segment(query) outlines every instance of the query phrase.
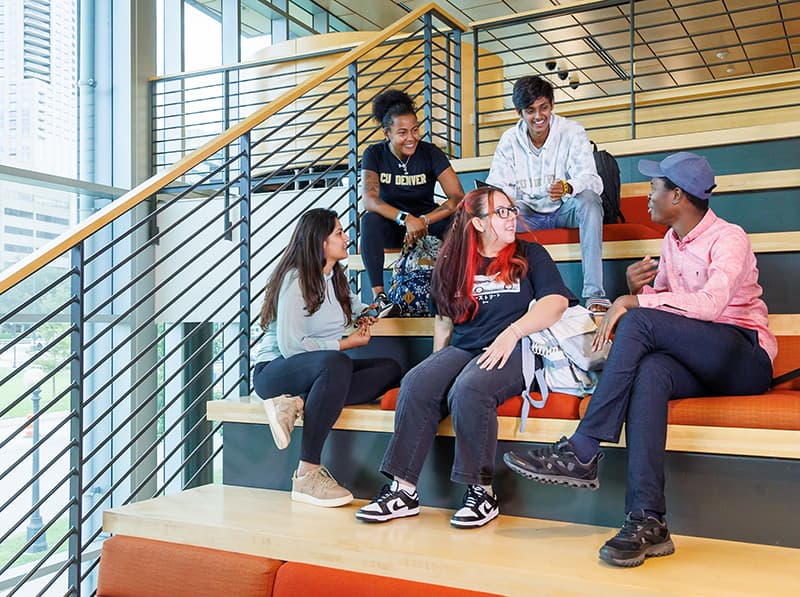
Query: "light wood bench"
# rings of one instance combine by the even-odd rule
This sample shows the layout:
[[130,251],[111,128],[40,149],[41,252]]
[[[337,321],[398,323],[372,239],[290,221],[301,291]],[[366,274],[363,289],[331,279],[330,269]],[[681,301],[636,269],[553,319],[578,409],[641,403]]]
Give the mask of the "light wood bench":
[[[730,193],[800,188],[800,169],[724,175],[716,177],[718,186],[715,193]],[[661,237],[631,240],[607,240],[603,242],[603,259],[637,259],[649,254],[660,253]],[[755,254],[800,251],[800,232],[796,231],[753,233],[748,235]],[[576,242],[569,243],[543,244],[554,260],[558,262],[581,261],[580,243]],[[492,156],[454,161],[454,166],[459,172],[482,170],[489,170]],[[646,196],[649,191],[649,182],[623,183],[621,192],[622,198],[633,198]],[[351,271],[364,271],[364,266],[360,253],[348,256],[348,266]],[[391,250],[386,252],[384,259],[384,269],[391,269],[400,254]],[[630,223],[638,223],[629,218]]]
[[687,595],[791,595],[800,561],[800,550],[796,549],[675,535],[676,553],[668,557],[651,559],[641,568],[620,570],[599,562],[596,550],[617,530],[604,527],[502,515],[484,528],[467,531],[450,528],[448,522],[453,510],[422,507],[420,516],[379,525],[359,523],[354,518],[355,511],[365,503],[362,499],[340,508],[319,508],[291,501],[288,492],[221,485],[209,485],[108,510],[103,513],[103,529],[107,532],[239,552],[246,554],[514,596],[547,595]]
[[[765,428],[728,427],[707,425],[669,424],[666,447],[669,451],[800,459],[800,430]],[[563,435],[570,436],[578,424],[578,419],[529,418],[524,432],[519,432],[519,416],[498,416],[498,439],[508,441],[537,442],[551,442]],[[379,404],[345,407],[333,429],[390,433],[394,430],[394,410],[381,410]],[[207,419],[214,421],[244,423],[268,424],[258,397],[245,396],[240,398],[207,402]],[[373,326],[373,336],[387,336],[426,337],[433,335],[433,318],[399,318],[381,320]],[[770,316],[770,328],[779,339],[800,337],[800,314],[777,314]],[[451,420],[447,418],[440,424],[438,432],[441,436],[454,436]],[[624,432],[621,442],[615,446],[624,447]],[[792,390],[797,392],[800,399],[800,390]]]

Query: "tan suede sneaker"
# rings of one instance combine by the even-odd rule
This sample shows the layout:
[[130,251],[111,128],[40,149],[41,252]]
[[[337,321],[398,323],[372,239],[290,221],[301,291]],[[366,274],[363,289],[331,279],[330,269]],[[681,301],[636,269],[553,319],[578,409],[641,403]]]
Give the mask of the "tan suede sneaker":
[[298,478],[296,471],[292,477],[292,489],[291,498],[296,501],[324,507],[334,507],[346,505],[354,499],[352,493],[338,484],[331,474],[323,465]]
[[289,445],[291,438],[291,434],[297,419],[302,417],[303,411],[303,401],[300,397],[284,394],[273,398],[263,400],[262,405],[266,414],[274,441],[278,449],[283,450]]

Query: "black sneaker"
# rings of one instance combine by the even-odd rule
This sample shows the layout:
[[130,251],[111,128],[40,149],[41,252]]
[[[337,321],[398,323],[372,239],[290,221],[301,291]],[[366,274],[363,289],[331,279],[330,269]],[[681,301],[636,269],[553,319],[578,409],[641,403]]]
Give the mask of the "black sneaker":
[[605,543],[599,552],[600,559],[612,565],[624,567],[633,567],[641,565],[647,557],[665,556],[674,553],[675,549],[665,522],[662,522],[651,516],[645,517],[643,511],[628,513],[625,522],[617,535]]
[[450,523],[454,528],[475,528],[483,526],[495,518],[499,515],[498,500],[497,496],[491,495],[487,492],[479,485],[469,485],[463,499],[463,507],[456,512],[452,517]]
[[420,511],[418,494],[415,490],[412,495],[400,488],[397,481],[392,481],[391,485],[384,485],[379,494],[374,500],[357,511],[355,515],[357,519],[367,522],[385,522],[393,519],[418,515]]
[[380,292],[376,296],[373,301],[375,305],[376,316],[379,318],[396,317],[401,314],[401,310],[400,306],[390,301],[384,292]]
[[503,460],[510,469],[526,478],[545,483],[560,484],[595,490],[599,488],[598,471],[598,462],[603,457],[602,453],[598,453],[587,463],[582,463],[577,457],[567,438],[563,437],[558,442],[544,448],[527,450],[524,454],[520,455],[512,451],[504,454]]

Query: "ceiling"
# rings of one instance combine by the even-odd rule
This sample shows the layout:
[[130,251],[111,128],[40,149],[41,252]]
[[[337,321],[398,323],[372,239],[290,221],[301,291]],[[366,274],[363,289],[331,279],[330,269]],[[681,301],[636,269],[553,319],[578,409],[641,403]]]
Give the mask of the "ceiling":
[[[636,0],[635,79],[639,89],[655,89],[800,68],[800,0]],[[622,93],[630,84],[626,77],[630,70],[628,2],[620,5],[506,27],[482,38],[481,46],[502,57],[504,63],[517,66],[506,69],[505,78],[514,79],[522,72],[547,72],[545,65],[549,58],[558,58],[558,69],[569,73],[569,79],[580,83],[576,91],[564,86],[566,96],[577,99]],[[411,9],[427,4],[429,0],[314,0],[357,29],[375,29],[385,27]],[[466,24],[521,12],[570,5],[566,0],[434,0],[442,9]]]
[[[553,59],[557,59],[557,70],[567,74],[562,83],[551,77],[562,99],[581,99],[625,93],[630,90],[629,71],[633,68],[637,90],[651,90],[800,68],[800,0],[635,0],[635,65],[631,66],[628,3],[561,15],[484,31],[479,39],[481,48],[499,57],[505,66],[503,78],[511,82],[522,74],[538,73],[551,74],[545,65]],[[313,0],[356,30],[376,30],[386,27],[411,10],[427,4],[431,0]],[[574,3],[567,0],[434,0],[442,9],[465,24],[541,9],[561,9]],[[219,9],[220,0],[194,0],[195,4],[211,10]],[[247,0],[248,6],[259,5],[259,0]],[[574,90],[568,83],[575,81]]]

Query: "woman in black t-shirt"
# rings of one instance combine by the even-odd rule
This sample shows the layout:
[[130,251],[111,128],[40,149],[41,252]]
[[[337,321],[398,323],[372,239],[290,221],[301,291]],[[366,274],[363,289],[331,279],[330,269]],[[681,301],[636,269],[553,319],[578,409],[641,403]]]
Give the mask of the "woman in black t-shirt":
[[462,506],[451,519],[452,527],[477,528],[494,519],[499,513],[498,500],[491,487],[497,443],[497,406],[523,391],[521,337],[546,328],[558,321],[568,306],[578,302],[565,285],[551,257],[540,245],[516,240],[516,207],[501,190],[486,187],[470,192],[456,209],[452,228],[441,249],[432,278],[432,294],[437,312],[434,335],[434,352],[406,374],[401,383],[395,418],[395,429],[381,466],[381,472],[392,480],[374,501],[360,509],[355,517],[368,522],[381,522],[420,513],[416,484],[441,420],[450,413],[455,434],[455,455],[450,480],[468,485]]
[[[362,159],[363,198],[367,212],[361,218],[361,254],[379,309],[389,305],[384,293],[383,276],[384,249],[401,247],[404,240],[411,242],[429,233],[442,239],[448,228],[450,215],[464,195],[463,189],[446,156],[438,147],[421,140],[415,106],[410,96],[403,91],[390,89],[375,97],[373,104],[373,116],[381,125],[387,140],[367,147]],[[434,200],[434,187],[438,180],[448,199],[438,206]]]

